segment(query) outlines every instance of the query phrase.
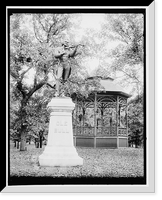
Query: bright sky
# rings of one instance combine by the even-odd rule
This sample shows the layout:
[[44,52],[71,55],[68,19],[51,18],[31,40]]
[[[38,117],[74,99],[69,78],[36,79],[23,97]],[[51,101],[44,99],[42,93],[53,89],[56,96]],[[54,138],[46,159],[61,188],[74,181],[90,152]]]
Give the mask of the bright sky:
[[99,30],[101,29],[101,25],[104,21],[105,15],[103,14],[82,14],[82,20],[80,25],[82,29],[93,28],[91,29]]

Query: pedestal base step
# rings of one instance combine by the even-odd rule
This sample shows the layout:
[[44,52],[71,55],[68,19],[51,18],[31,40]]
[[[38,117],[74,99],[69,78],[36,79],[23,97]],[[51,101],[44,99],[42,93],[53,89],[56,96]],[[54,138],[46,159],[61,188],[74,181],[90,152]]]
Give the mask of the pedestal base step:
[[46,147],[42,155],[39,156],[39,162],[40,166],[74,166],[83,165],[83,159],[79,157],[77,153],[75,148],[74,147],[70,148],[62,147],[57,148],[51,147]]

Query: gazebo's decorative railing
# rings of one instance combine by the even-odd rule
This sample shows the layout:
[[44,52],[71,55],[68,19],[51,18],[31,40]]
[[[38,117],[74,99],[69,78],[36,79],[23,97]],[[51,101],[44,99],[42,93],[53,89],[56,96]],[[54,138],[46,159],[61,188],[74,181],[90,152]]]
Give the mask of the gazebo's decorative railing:
[[94,127],[87,127],[79,126],[75,126],[73,127],[74,135],[75,136],[94,136]]
[[[80,127],[75,126],[73,127],[74,135],[75,136],[95,136],[94,127],[82,127],[84,126]],[[96,136],[117,136],[117,134],[116,127],[96,127]],[[118,136],[125,136],[123,137],[127,136],[127,128],[124,128],[118,127]]]
[[[85,127],[75,126],[73,127],[74,135],[74,136],[117,136],[116,127],[96,127],[96,135],[95,134],[95,128],[93,127]],[[121,132],[121,131],[120,129],[120,134],[123,135],[124,135],[124,130],[122,129],[123,132]]]
[[97,127],[97,132],[96,136],[116,136],[117,135],[116,128],[117,127]]
[[119,126],[118,131],[118,136],[127,136],[127,128],[120,128]]

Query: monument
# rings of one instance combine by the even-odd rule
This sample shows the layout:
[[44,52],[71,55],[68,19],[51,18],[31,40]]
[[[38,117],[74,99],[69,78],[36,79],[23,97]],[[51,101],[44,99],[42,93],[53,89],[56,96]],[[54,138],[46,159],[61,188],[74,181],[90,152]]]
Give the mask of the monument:
[[[45,147],[44,151],[39,157],[39,162],[40,166],[72,166],[83,165],[83,159],[79,156],[73,143],[73,138],[72,115],[72,110],[74,109],[75,105],[70,97],[66,97],[64,93],[60,93],[59,86],[61,83],[61,81],[63,85],[66,82],[70,75],[71,70],[70,65],[68,62],[68,58],[73,55],[76,51],[77,46],[72,52],[62,51],[61,52],[59,59],[59,64],[61,64],[57,67],[57,71],[55,72],[56,84],[56,94],[54,98],[48,103],[47,108],[50,114],[50,118],[48,136],[47,146]],[[64,50],[68,50],[67,46],[62,46],[67,48]]]

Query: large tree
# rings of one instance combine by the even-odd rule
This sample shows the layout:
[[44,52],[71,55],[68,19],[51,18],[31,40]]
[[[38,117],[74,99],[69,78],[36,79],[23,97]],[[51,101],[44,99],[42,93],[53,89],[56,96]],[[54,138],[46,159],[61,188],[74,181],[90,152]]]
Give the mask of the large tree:
[[[62,43],[64,39],[64,32],[68,26],[68,21],[69,15],[63,14],[32,14],[28,15],[24,14],[15,14],[10,17],[10,72],[12,84],[12,92],[14,96],[19,102],[19,110],[18,110],[20,121],[20,129],[19,131],[21,139],[20,144],[20,149],[21,151],[25,150],[26,142],[26,134],[28,125],[27,116],[27,108],[29,101],[33,94],[46,85],[49,79],[49,74],[53,72],[60,62],[64,54],[62,50]],[[73,59],[78,55],[77,49],[78,45],[74,45],[73,49],[69,58],[69,62],[73,62],[74,63]],[[32,77],[26,81],[26,80],[30,76]]]
[[109,56],[113,58],[111,67],[113,71],[115,71],[123,77],[120,80],[126,84],[130,84],[133,86],[137,93],[142,93],[143,91],[143,77],[144,55],[144,19],[143,14],[113,14],[106,16],[108,17],[109,27],[109,31],[107,31],[108,26],[104,27],[103,36],[107,37],[113,41],[118,41],[118,44],[115,49],[114,47],[109,55]]
[[128,103],[128,136],[128,141],[130,145],[135,145],[135,147],[137,147],[143,145],[144,137],[143,133],[144,127],[144,123],[143,100],[143,96],[141,95],[139,96],[137,96]]

